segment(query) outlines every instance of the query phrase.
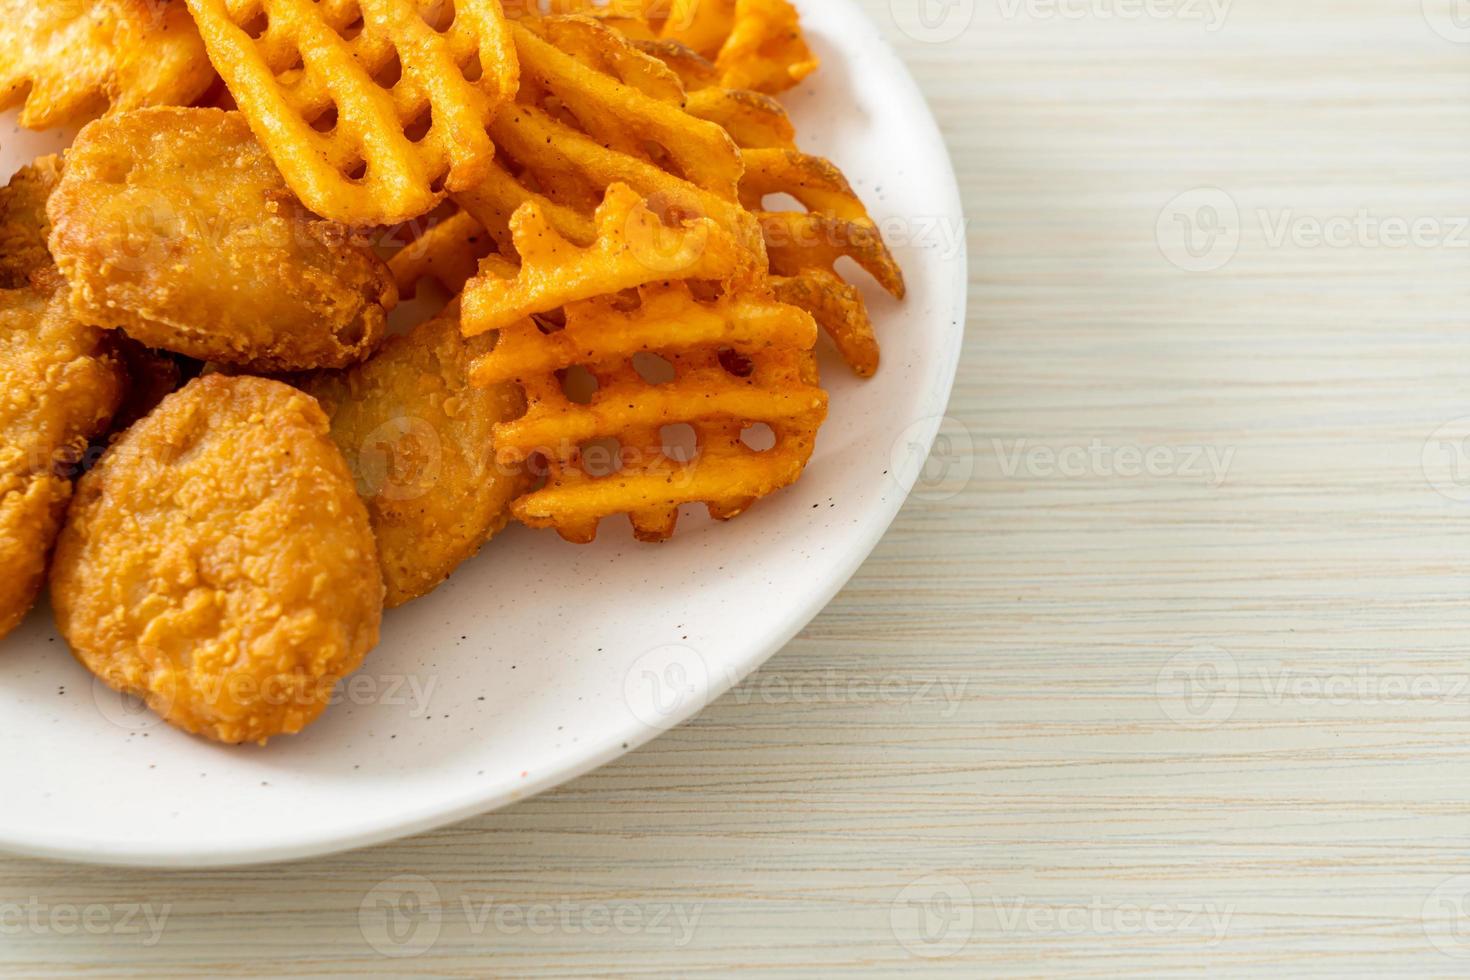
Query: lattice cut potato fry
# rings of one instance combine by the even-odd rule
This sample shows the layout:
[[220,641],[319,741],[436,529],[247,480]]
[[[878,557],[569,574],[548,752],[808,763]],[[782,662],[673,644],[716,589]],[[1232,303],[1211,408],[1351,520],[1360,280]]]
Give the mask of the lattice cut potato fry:
[[582,206],[581,195],[568,195],[566,184],[576,184],[595,197],[593,206],[613,183],[625,183],[646,197],[656,197],[665,204],[713,219],[753,249],[761,249],[761,233],[757,221],[739,202],[709,191],[637,155],[618,152],[534,106],[516,104],[498,114],[490,130],[499,147],[523,167],[517,178],[524,188],[527,176],[536,179],[542,193],[575,210]]
[[183,0],[0,0],[0,110],[23,104],[19,122],[27,128],[40,129],[79,123],[108,109],[121,110],[153,105],[187,105],[203,94],[215,77],[201,40]]
[[513,279],[506,279],[487,269],[465,287],[461,324],[466,337],[505,327],[533,314],[547,312],[569,303],[618,292],[660,280],[703,279],[726,282],[749,278],[762,271],[759,258],[711,218],[674,216],[668,221],[637,192],[623,184],[613,184],[596,214],[596,238],[590,246],[582,247],[559,235],[535,202],[522,206],[511,219],[511,230],[521,263]]
[[517,64],[508,26],[498,0],[189,0],[211,57],[237,103],[296,195],[318,215],[347,224],[384,224],[407,220],[430,211],[448,190],[471,187],[485,177],[495,152],[484,128],[498,107],[513,97],[518,83]]
[[494,241],[478,220],[465,211],[458,211],[436,223],[393,255],[388,264],[401,298],[413,297],[420,282],[426,279],[436,282],[451,295],[458,294],[468,280],[476,274],[481,259],[493,251]]
[[[478,360],[471,372],[475,384],[521,383],[529,406],[521,418],[497,426],[495,436],[502,466],[536,458],[545,462],[546,484],[513,504],[514,515],[532,527],[553,527],[570,542],[591,542],[603,517],[626,512],[639,540],[661,541],[673,533],[680,505],[702,501],[717,520],[735,517],[754,501],[796,481],[806,465],[827,409],[827,394],[819,387],[813,354],[816,326],[809,315],[756,289],[731,291],[714,301],[697,301],[687,284],[677,282],[643,286],[632,308],[623,297],[606,296],[565,307],[565,327],[548,333],[527,318],[504,327],[494,350]],[[589,373],[598,386],[587,398],[574,400],[563,381],[573,368]],[[673,428],[691,428],[694,444],[681,444]],[[663,378],[638,359],[652,359],[667,370]],[[752,437],[764,427],[768,445]]]
[[797,84],[819,67],[819,61],[807,45],[800,28],[797,12],[787,0],[736,0],[733,24],[715,59],[716,67],[720,70],[722,84],[731,89],[749,89],[770,93],[783,91]]
[[[712,193],[733,201],[742,170],[739,152],[723,128],[682,111],[682,84],[658,62],[619,40],[614,32],[590,19],[569,17],[537,25],[550,40],[544,39],[524,23],[511,24],[525,87],[553,96],[563,111],[575,119],[580,128],[607,148],[648,160]],[[569,50],[564,51],[552,41],[568,44]],[[592,60],[590,65],[577,56]]]
[[[903,274],[877,227],[843,175],[829,161],[785,148],[744,149],[746,168],[740,192],[746,205],[754,210],[761,225],[772,275],[779,296],[811,312],[833,341],[844,360],[860,377],[873,376],[879,364],[879,346],[862,295],[837,274],[834,263],[847,256],[868,272],[889,293],[900,300],[906,292]],[[787,194],[808,210],[760,211],[764,199],[772,194]]]
[[775,94],[792,87],[816,70],[820,63],[805,41],[795,8],[786,0],[676,0],[659,33],[663,39],[677,41],[714,62],[723,86],[734,89],[748,89]]

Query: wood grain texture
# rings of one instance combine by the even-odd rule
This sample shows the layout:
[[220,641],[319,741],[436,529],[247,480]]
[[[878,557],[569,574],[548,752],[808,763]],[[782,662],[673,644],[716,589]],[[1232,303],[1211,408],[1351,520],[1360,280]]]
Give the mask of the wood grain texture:
[[[1438,0],[1235,0],[1221,24],[1190,0],[955,0],[963,30],[937,43],[914,38],[914,0],[868,0],[870,12],[901,50],[939,115],[962,180],[972,261],[968,342],[944,443],[921,490],[869,562],[826,612],[762,671],[693,721],[623,760],[538,799],[436,833],[332,859],[232,872],[150,874],[0,858],[0,973],[39,976],[340,975],[383,971],[426,976],[641,974],[889,975],[922,969],[964,975],[1465,975],[1470,960],[1470,602],[1470,467],[1459,419],[1470,415],[1470,49],[1433,31]],[[166,919],[160,934],[122,916],[135,903]],[[423,911],[395,900],[427,887]],[[401,913],[391,936],[379,900]]]

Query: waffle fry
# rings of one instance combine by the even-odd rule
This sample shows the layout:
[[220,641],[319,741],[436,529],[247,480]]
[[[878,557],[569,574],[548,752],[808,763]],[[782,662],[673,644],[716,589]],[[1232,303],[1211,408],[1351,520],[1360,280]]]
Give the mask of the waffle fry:
[[471,215],[463,211],[458,211],[437,223],[393,255],[388,264],[401,297],[413,297],[421,280],[428,279],[436,282],[451,295],[458,294],[476,273],[480,260],[492,251],[493,241],[482,225]]
[[[386,224],[409,219],[432,209],[448,190],[470,187],[484,179],[495,153],[484,127],[499,106],[513,97],[517,84],[516,58],[499,0],[459,0],[452,9],[437,0],[189,0],[212,59],[238,105],[297,196],[320,216],[350,224]],[[453,11],[452,23],[440,30],[447,9]]]
[[787,0],[677,0],[660,31],[660,38],[679,42],[704,57],[713,60],[723,86],[734,89],[748,89],[776,94],[795,85],[818,68],[819,62],[805,42],[796,11]]
[[638,193],[625,185],[613,184],[596,214],[596,240],[584,248],[556,233],[538,204],[525,204],[511,219],[510,225],[521,264],[513,279],[505,279],[488,269],[465,286],[461,325],[466,337],[507,327],[530,315],[550,311],[569,303],[617,292],[660,280],[694,278],[727,281],[751,276],[760,270],[755,255],[712,220],[698,216],[667,224]]
[[[495,350],[476,361],[471,378],[478,386],[518,380],[525,389],[529,408],[523,417],[496,427],[495,439],[503,465],[540,457],[547,461],[546,485],[514,502],[513,513],[532,527],[554,527],[569,542],[590,543],[602,517],[626,512],[640,541],[663,541],[673,533],[680,505],[702,501],[717,520],[735,517],[757,499],[797,480],[810,457],[816,434],[826,415],[827,395],[818,385],[812,349],[817,330],[809,314],[754,291],[736,291],[710,303],[697,302],[686,284],[674,282],[640,288],[637,308],[626,310],[616,297],[604,297],[567,306],[564,329],[547,334],[525,318],[504,328]],[[585,405],[565,394],[560,373],[581,365],[599,384]],[[632,358],[652,353],[668,360],[674,378],[658,385],[643,379]],[[690,425],[696,442],[687,454],[670,445],[662,430],[671,425]],[[768,426],[776,439],[769,449],[750,447],[745,434],[754,423]],[[617,440],[615,466],[603,467],[589,442]]]
[[729,88],[775,93],[791,88],[817,69],[819,62],[804,40],[796,11],[786,0],[736,0],[733,24],[715,59],[723,85]]
[[204,93],[214,78],[204,47],[182,0],[0,0],[0,110],[23,103],[19,122],[27,128],[41,129],[83,122],[107,109],[122,110],[152,105],[188,105]]
[[[782,299],[809,311],[830,337],[846,363],[861,377],[872,377],[879,364],[879,347],[867,309],[859,291],[844,281],[835,270],[835,263],[845,256],[853,259],[896,299],[906,294],[902,272],[883,240],[879,230],[845,178],[829,161],[783,148],[743,150],[746,167],[740,194],[748,207],[755,209],[764,236],[774,288]],[[765,196],[782,192],[797,200],[807,211],[758,211]]]
[[[592,67],[539,36],[522,22],[511,25],[525,88],[554,97],[562,109],[577,122],[582,130],[609,149],[655,162],[715,195],[733,200],[743,168],[734,143],[720,127],[681,111],[682,85],[661,64],[622,41],[611,30],[587,18],[558,18],[539,26],[551,36],[572,40],[577,51],[596,57],[599,67]],[[658,160],[650,157],[650,146],[660,153]],[[606,64],[609,74],[598,68]]]

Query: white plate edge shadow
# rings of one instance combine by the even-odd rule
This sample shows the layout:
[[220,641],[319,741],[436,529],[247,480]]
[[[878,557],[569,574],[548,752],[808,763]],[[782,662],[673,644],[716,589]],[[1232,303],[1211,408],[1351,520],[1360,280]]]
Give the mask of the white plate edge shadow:
[[[448,805],[440,803],[392,818],[362,821],[360,825],[268,845],[248,845],[235,850],[114,846],[100,854],[98,842],[54,833],[47,839],[15,839],[0,831],[0,852],[97,865],[176,869],[210,869],[286,862],[341,853],[417,834],[474,817],[529,798],[599,768],[690,719],[777,653],[831,601],[869,556],[896,518],[920,473],[916,465],[898,476],[898,492],[887,497],[836,573],[814,591],[742,659],[735,670],[711,675],[705,689],[656,728],[635,722],[565,757],[561,765],[541,771],[513,788],[476,789]],[[934,354],[934,364],[941,370],[920,398],[916,424],[908,430],[910,451],[920,462],[931,450],[952,391],[963,341],[967,295],[967,247],[961,232],[952,253],[942,261],[952,276],[947,304],[933,314],[953,316],[955,326],[945,334],[947,349]],[[917,84],[891,46],[853,0],[827,0],[824,16],[852,18],[870,37],[876,51],[889,61],[887,75],[903,108],[913,113],[914,125],[931,143],[946,182],[939,194],[946,200],[945,215],[953,215],[964,229],[962,204],[952,162],[937,124]]]

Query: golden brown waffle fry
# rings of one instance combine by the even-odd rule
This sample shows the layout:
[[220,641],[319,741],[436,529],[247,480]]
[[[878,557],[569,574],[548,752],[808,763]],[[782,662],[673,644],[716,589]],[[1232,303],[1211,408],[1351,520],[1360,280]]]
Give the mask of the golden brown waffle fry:
[[758,272],[757,257],[714,221],[700,216],[666,223],[635,190],[617,183],[610,188],[596,215],[596,240],[584,248],[556,233],[537,203],[526,204],[510,220],[515,247],[522,263],[513,279],[503,279],[488,269],[466,286],[463,301],[463,332],[468,336],[506,327],[532,314],[550,311],[569,303],[617,292],[659,280],[694,278],[729,281]]
[[659,31],[662,39],[677,41],[714,62],[723,86],[734,89],[748,89],[775,94],[793,86],[817,69],[819,63],[804,40],[796,10],[785,0],[675,0],[671,13]]
[[49,154],[18,170],[4,189],[0,189],[0,288],[10,289],[26,287],[32,273],[50,267],[53,263],[47,244],[51,226],[46,214],[46,204],[61,178],[61,165],[58,156]]
[[[659,73],[660,63],[619,40],[611,30],[587,18],[566,18],[539,26],[551,36],[574,39],[576,51],[597,53],[599,67],[590,67],[572,54],[563,51],[519,22],[511,25],[527,96],[544,92],[578,123],[581,129],[606,148],[654,162],[702,188],[733,201],[742,170],[738,151],[729,136],[717,125],[689,116],[678,104],[681,86],[672,72]],[[606,74],[598,68],[607,63],[616,74]]]
[[[528,319],[503,328],[496,348],[477,362],[471,374],[476,385],[518,380],[526,391],[529,408],[523,417],[496,427],[496,442],[503,464],[541,457],[548,467],[546,485],[514,503],[515,516],[532,527],[555,527],[569,542],[591,542],[601,517],[627,512],[639,540],[660,541],[672,535],[680,504],[703,501],[715,519],[735,517],[755,500],[797,480],[805,466],[826,413],[827,395],[818,385],[811,349],[817,329],[808,314],[756,292],[737,291],[710,303],[697,302],[683,282],[640,288],[638,307],[629,310],[614,296],[568,305],[563,329],[546,334]],[[588,371],[598,386],[584,404],[565,394],[561,375],[577,366]],[[662,383],[646,381],[633,358],[652,355],[666,359],[674,377]],[[694,429],[693,447],[675,447],[666,429],[681,424]],[[751,447],[750,428],[768,425],[775,444],[762,450]]]
[[452,295],[460,292],[467,281],[475,275],[480,260],[493,250],[493,239],[473,216],[463,211],[458,211],[433,226],[393,255],[388,264],[401,297],[413,297],[419,282],[425,278],[435,281]]
[[632,35],[631,43],[639,50],[660,60],[679,77],[686,90],[691,92],[719,84],[720,73],[713,63],[682,43],[669,39],[643,39]]
[[[829,161],[787,149],[745,149],[746,172],[741,190],[746,205],[756,210],[765,239],[776,295],[812,313],[854,372],[867,378],[877,371],[879,348],[861,293],[841,279],[833,265],[844,256],[852,258],[896,298],[903,298],[905,287],[902,272],[863,205],[841,173]],[[809,211],[759,211],[765,196],[779,193],[789,194]]]
[[606,21],[583,16],[558,16],[526,21],[525,25],[561,51],[589,68],[606,74],[654,99],[676,105],[682,104],[685,93],[680,77],[658,58],[643,51]]
[[772,97],[748,90],[709,87],[693,92],[688,96],[685,108],[691,114],[718,124],[725,129],[740,148],[751,147],[795,149],[795,129],[783,107]]
[[79,123],[110,108],[121,110],[152,105],[189,104],[203,94],[215,77],[184,0],[0,0],[0,110],[24,102],[19,122],[32,130]]
[[725,199],[636,156],[607,149],[599,142],[533,106],[514,105],[499,113],[490,128],[497,145],[548,186],[547,193],[554,193],[556,180],[582,180],[601,191],[615,183],[623,183],[669,207],[711,218],[753,250],[762,250],[760,229],[753,216],[735,201]]
[[589,244],[595,237],[595,230],[590,216],[529,190],[513,177],[498,162],[493,164],[490,175],[477,186],[453,195],[456,202],[486,228],[502,251],[514,254],[514,245],[510,230],[510,219],[517,209],[527,202],[536,203],[552,227],[564,237],[579,244]]
[[494,152],[484,127],[497,108],[513,96],[518,81],[515,54],[498,0],[458,0],[452,8],[436,0],[189,0],[213,61],[237,103],[296,195],[320,216],[350,224],[387,224],[426,214],[450,190],[471,187],[485,177]]
[[770,93],[781,92],[797,84],[817,69],[819,62],[805,42],[796,11],[787,0],[736,0],[733,24],[715,59],[716,67],[720,70],[722,84],[732,89],[749,89]]
[[[765,233],[773,273],[788,274],[809,266],[828,268],[843,255],[853,258],[897,299],[905,293],[902,273],[864,207],[841,172],[827,160],[788,150],[745,150],[746,172],[740,188],[745,205],[756,211]],[[765,195],[787,193],[807,208],[807,212],[766,212],[758,210]]]

